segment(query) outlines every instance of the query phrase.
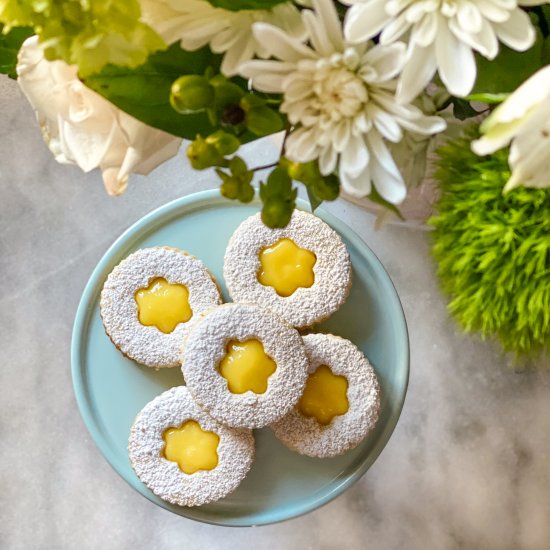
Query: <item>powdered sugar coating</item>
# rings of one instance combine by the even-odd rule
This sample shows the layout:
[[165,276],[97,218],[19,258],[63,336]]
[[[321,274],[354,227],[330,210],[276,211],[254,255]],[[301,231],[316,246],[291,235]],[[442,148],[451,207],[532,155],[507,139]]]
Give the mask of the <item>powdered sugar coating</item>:
[[[197,402],[216,419],[230,426],[252,428],[260,428],[273,422],[285,415],[297,402],[303,390],[307,376],[307,360],[301,337],[297,331],[272,312],[251,304],[226,304],[212,310],[199,319],[190,332],[183,349],[182,370],[188,389]],[[225,356],[227,343],[234,340],[258,339],[263,345],[265,353],[273,359],[277,366],[275,371],[268,379],[268,386],[265,393],[259,394],[249,391],[242,394],[235,394],[229,391],[226,379],[221,376],[218,369],[219,362]]]
[[[194,402],[185,386],[179,386],[166,391],[147,404],[138,415],[131,429],[128,448],[131,465],[139,478],[154,494],[171,503],[183,506],[198,506],[223,498],[237,488],[248,472],[252,464],[255,451],[252,431],[226,427],[215,421]],[[170,461],[161,456],[165,445],[162,435],[167,428],[180,426],[188,420],[195,420],[203,430],[216,433],[220,438],[217,450],[218,464],[213,470],[201,470],[192,474],[186,474],[181,470],[176,462]]]
[[320,365],[328,365],[334,374],[346,376],[348,383],[347,397],[349,404],[349,409],[345,414],[334,417],[328,425],[322,426],[314,417],[305,417],[295,408],[285,417],[270,426],[279,440],[290,449],[309,456],[323,458],[337,456],[357,446],[374,427],[379,417],[380,401],[380,389],[375,372],[368,360],[358,348],[350,341],[330,334],[310,334],[303,337],[309,364],[308,373],[314,373]]
[[[278,313],[293,326],[300,328],[307,327],[332,315],[346,300],[351,284],[351,265],[349,255],[339,235],[317,216],[296,209],[288,225],[282,229],[271,229],[264,225],[259,214],[249,217],[237,229],[230,240],[224,256],[224,277],[230,295],[235,302],[257,303]],[[298,288],[290,297],[280,297],[274,288],[260,284],[257,277],[260,266],[259,253],[265,247],[270,246],[284,238],[289,238],[298,246],[315,253],[317,260],[313,269],[315,278],[312,286],[308,288]]]
[[[156,368],[179,366],[181,344],[190,327],[201,312],[221,303],[221,296],[216,282],[200,260],[180,250],[166,247],[155,247],[138,250],[119,263],[109,275],[101,292],[100,307],[101,315],[106,332],[113,342],[124,354],[142,364]],[[171,333],[165,334],[153,326],[144,326],[139,321],[135,294],[139,289],[148,287],[151,281],[158,277],[162,277],[172,284],[177,283],[185,285],[189,292],[189,302],[193,315],[188,322],[179,324]]]

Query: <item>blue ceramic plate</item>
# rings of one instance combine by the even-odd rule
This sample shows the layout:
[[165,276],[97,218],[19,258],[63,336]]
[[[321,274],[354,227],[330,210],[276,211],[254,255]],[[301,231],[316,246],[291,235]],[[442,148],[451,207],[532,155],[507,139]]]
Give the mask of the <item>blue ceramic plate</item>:
[[407,328],[400,302],[390,279],[377,258],[359,237],[340,221],[327,213],[319,212],[319,216],[332,226],[342,237],[351,255],[354,273],[352,290],[346,304],[318,329],[348,338],[361,348],[373,364],[382,386],[382,403],[381,416],[376,428],[359,447],[340,457],[329,459],[308,458],[287,450],[267,428],[255,431],[257,451],[255,462],[248,476],[236,491],[221,501],[201,507],[190,508],[171,505],[156,497],[138,479],[130,466],[127,453],[127,441],[130,428],[136,415],[146,403],[168,388],[184,383],[181,372],[178,368],[157,371],[141,366],[126,358],[116,349],[105,334],[99,314],[99,296],[104,280],[115,265],[138,248],[166,245],[185,250],[201,259],[223,287],[222,269],[224,252],[230,236],[243,220],[258,211],[258,204],[240,205],[221,198],[215,190],[188,196],[170,203],[148,214],[129,229],[110,247],[95,269],[85,289],[77,312],[72,339],[72,373],[77,402],[84,420],[99,449],[115,470],[136,490],[153,502],[182,516],[210,523],[231,526],[249,526],[279,522],[311,511],[335,498],[361,477],[373,463],[386,444],[398,420],[405,396],[408,381],[409,355]]

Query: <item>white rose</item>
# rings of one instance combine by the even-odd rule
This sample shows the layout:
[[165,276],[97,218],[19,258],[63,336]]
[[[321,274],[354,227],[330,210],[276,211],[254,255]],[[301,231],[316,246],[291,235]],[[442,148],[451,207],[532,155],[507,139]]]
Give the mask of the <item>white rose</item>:
[[37,37],[31,37],[25,41],[19,52],[17,69],[18,81],[24,93],[35,110],[45,141],[58,162],[78,165],[83,171],[87,172],[97,167],[101,169],[106,190],[111,195],[119,195],[125,191],[130,173],[136,173],[146,175],[157,166],[177,153],[182,140],[163,131],[151,127],[126,114],[95,92],[85,86],[77,77],[77,68],[62,61],[49,62],[45,58]]
[[528,79],[501,104],[481,126],[483,137],[472,143],[472,149],[479,155],[487,155],[512,143],[508,160],[513,173],[503,189],[507,191],[521,185],[541,188],[550,187],[550,65],[540,70]]

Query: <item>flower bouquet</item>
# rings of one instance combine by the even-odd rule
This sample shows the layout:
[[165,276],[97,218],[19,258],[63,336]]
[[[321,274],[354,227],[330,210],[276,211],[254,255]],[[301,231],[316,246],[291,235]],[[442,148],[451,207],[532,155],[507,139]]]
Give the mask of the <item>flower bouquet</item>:
[[[263,177],[259,187],[263,222],[271,227],[285,227],[295,206],[298,184],[304,185],[313,208],[340,195],[368,200],[399,217],[408,193],[414,195],[428,174],[434,177],[438,193],[432,219],[435,256],[443,288],[450,296],[450,310],[464,328],[499,338],[505,349],[528,354],[548,348],[550,333],[550,5],[540,0],[273,0],[0,0],[0,71],[16,79],[35,110],[46,143],[59,162],[76,164],[86,171],[100,167],[108,194],[124,193],[131,173],[145,174],[178,153],[184,138],[188,160],[196,170],[215,169],[223,196],[248,203],[257,192],[251,183],[256,172]],[[249,166],[238,153],[242,144],[276,133],[283,134],[279,159],[267,166]]]

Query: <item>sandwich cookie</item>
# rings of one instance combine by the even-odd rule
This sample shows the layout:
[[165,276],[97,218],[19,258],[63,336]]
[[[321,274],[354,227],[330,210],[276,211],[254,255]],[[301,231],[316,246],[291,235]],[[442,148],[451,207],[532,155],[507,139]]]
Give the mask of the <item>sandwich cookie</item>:
[[100,312],[106,332],[116,347],[125,355],[141,364],[156,368],[179,366],[181,344],[191,325],[200,313],[221,303],[221,295],[216,282],[200,260],[183,251],[166,247],[140,249],[122,261],[108,276],[101,293]]
[[198,506],[221,499],[237,488],[250,469],[254,456],[254,439],[251,430],[229,428],[214,420],[194,402],[185,386],[171,388],[148,403],[138,415],[131,429],[128,448],[131,465],[138,477],[155,495],[168,502],[182,506]]
[[375,426],[379,416],[380,402],[380,388],[374,370],[365,356],[353,343],[340,337],[328,334],[310,334],[303,337],[305,347],[309,362],[308,377],[304,391],[296,407],[286,416],[270,426],[277,438],[289,449],[308,456],[323,458],[339,455],[357,446]]
[[256,303],[277,313],[295,327],[303,328],[328,318],[345,302],[351,285],[351,265],[349,255],[339,235],[317,216],[301,211],[295,210],[288,225],[282,229],[271,229],[264,225],[259,214],[246,219],[237,229],[230,239],[224,258],[224,277],[230,295],[235,302]]
[[286,414],[297,402],[303,390],[307,376],[307,360],[302,339],[297,331],[272,312],[252,304],[225,304],[206,313],[196,322],[186,339],[182,354],[182,371],[189,391],[198,404],[217,420],[227,425],[235,427],[258,428],[272,423]]

